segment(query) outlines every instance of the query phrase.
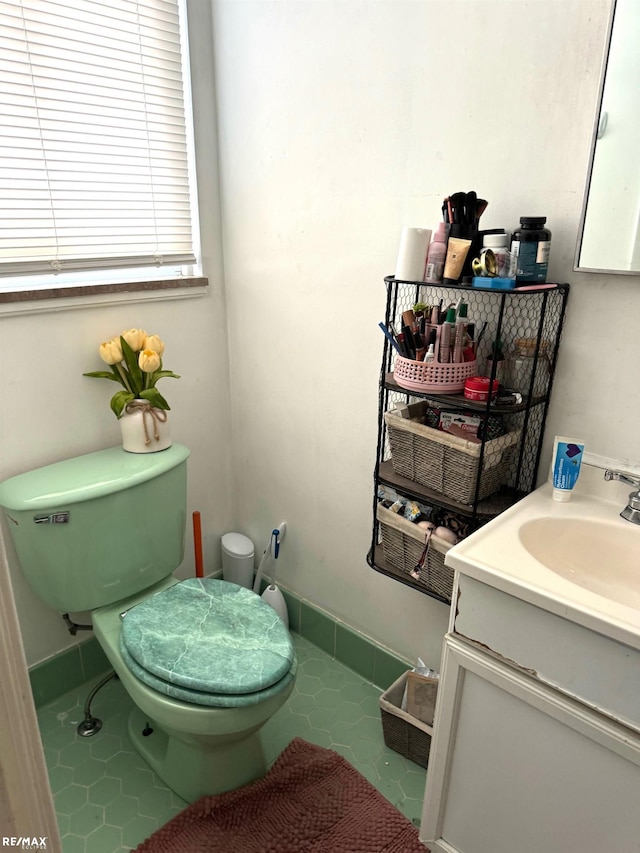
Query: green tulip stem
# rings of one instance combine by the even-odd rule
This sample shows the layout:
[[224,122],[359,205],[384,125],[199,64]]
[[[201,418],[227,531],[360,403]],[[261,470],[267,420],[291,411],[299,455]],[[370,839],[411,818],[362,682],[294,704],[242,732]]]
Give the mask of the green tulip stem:
[[128,379],[126,372],[123,368],[121,364],[117,364],[116,368],[121,378],[123,386],[131,393],[135,393],[134,392]]

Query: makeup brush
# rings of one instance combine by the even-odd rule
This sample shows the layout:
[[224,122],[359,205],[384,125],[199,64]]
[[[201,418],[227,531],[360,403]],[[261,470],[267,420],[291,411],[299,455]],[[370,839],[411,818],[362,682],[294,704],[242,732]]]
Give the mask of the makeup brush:
[[483,199],[478,199],[476,203],[475,218],[477,222],[485,211],[488,205],[488,201]]
[[471,191],[466,194],[464,208],[464,220],[466,225],[471,226],[475,225],[476,219],[477,195],[475,191]]
[[453,214],[453,223],[460,225],[460,224],[464,224],[464,210],[466,195],[464,192],[457,192],[450,196],[450,201]]

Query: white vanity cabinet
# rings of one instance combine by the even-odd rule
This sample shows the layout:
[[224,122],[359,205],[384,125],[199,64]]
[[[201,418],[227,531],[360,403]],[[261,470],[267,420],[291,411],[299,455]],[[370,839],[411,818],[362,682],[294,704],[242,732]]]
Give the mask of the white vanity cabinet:
[[555,613],[491,584],[490,573],[458,568],[449,632],[445,639],[440,684],[420,835],[434,853],[640,853],[640,650],[583,624],[563,617],[561,606]]

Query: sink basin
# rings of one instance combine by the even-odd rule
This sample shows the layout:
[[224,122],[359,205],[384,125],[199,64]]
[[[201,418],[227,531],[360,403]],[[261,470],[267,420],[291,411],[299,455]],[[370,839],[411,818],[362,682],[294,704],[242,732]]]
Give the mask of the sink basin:
[[520,527],[519,536],[522,544],[532,557],[558,575],[591,592],[630,607],[640,608],[640,526],[630,525],[626,527],[593,519],[543,517],[526,522]]

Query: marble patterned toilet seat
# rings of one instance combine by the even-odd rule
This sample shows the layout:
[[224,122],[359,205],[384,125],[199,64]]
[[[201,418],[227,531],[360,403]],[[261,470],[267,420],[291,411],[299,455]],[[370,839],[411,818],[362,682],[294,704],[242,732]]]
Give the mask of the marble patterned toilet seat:
[[195,704],[219,707],[234,707],[258,703],[285,689],[295,676],[296,660],[289,631],[273,608],[250,590],[221,580],[205,578],[192,578],[177,583],[130,609],[122,619],[120,650],[127,666],[138,679],[162,693]]

